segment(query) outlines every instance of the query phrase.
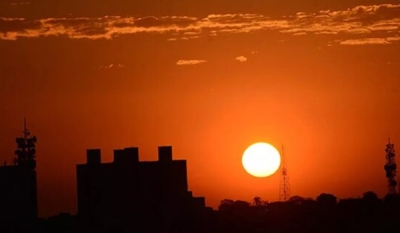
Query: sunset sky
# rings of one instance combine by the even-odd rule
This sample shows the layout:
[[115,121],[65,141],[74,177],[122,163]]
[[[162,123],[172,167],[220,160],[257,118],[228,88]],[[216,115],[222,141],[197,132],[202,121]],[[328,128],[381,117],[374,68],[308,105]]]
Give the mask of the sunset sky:
[[140,160],[157,160],[157,146],[172,145],[174,159],[187,159],[189,187],[195,196],[205,196],[207,205],[216,207],[223,198],[251,200],[255,195],[272,202],[279,199],[279,174],[260,179],[248,175],[241,165],[241,155],[250,144],[261,141],[268,142],[279,148],[284,145],[292,195],[316,198],[322,192],[335,194],[338,198],[359,197],[364,191],[372,190],[382,197],[386,194],[385,161],[385,146],[389,136],[400,152],[400,1],[378,0],[228,0],[152,0],[144,1],[118,0],[0,0],[0,161],[11,163],[16,146],[15,137],[22,135],[23,117],[27,118],[29,130],[38,137],[37,156],[39,215],[44,217],[64,212],[77,213],[75,164],[85,163],[87,148],[101,148],[103,162],[111,162],[113,149],[138,146]]

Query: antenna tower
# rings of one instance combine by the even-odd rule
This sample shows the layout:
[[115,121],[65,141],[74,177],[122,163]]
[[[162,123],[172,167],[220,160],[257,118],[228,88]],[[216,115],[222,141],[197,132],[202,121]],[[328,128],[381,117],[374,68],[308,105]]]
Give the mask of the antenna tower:
[[281,160],[282,165],[281,174],[280,188],[279,195],[279,200],[282,201],[287,201],[290,197],[290,190],[289,177],[287,173],[287,168],[286,168],[284,152],[284,147],[282,146]]
[[36,167],[36,159],[35,161],[36,153],[36,145],[37,139],[35,136],[31,137],[29,131],[26,126],[26,120],[24,117],[24,122],[23,137],[20,137],[16,138],[17,148],[15,152],[16,157],[15,160],[15,164],[18,166],[25,167],[34,170]]
[[387,186],[388,190],[388,194],[396,194],[397,192],[397,183],[396,178],[397,168],[396,164],[395,155],[394,144],[391,143],[389,137],[388,143],[385,150],[386,152],[386,163],[384,167],[384,168],[386,172],[386,176],[388,181]]

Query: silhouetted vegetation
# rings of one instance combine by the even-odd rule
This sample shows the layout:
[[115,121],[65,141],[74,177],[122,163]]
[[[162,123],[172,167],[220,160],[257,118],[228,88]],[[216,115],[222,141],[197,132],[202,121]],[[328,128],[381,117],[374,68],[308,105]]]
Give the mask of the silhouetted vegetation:
[[390,232],[396,232],[400,231],[400,195],[392,195],[386,196],[383,200],[378,198],[374,192],[368,191],[363,194],[362,198],[353,198],[337,200],[337,197],[332,194],[322,193],[315,199],[293,196],[286,202],[274,202],[270,203],[266,202],[262,205],[258,205],[259,202],[255,200],[253,204],[243,201],[226,199],[222,201],[218,211],[218,221],[214,232],[297,232]]
[[[290,232],[321,232],[325,233],[336,232],[400,232],[400,195],[393,194],[381,199],[371,190],[363,194],[361,198],[338,199],[335,195],[327,193],[319,194],[316,199],[294,196],[285,202],[268,202],[256,196],[251,202],[227,199],[222,200],[217,210],[206,208],[205,215],[195,217],[191,216],[192,222],[183,221],[184,224],[193,224],[197,226],[201,223],[203,228],[198,228],[195,232],[235,233],[250,232],[248,233],[265,232],[283,233]],[[3,225],[2,232],[63,232],[67,233],[84,232],[132,232],[133,226],[111,225],[105,226],[89,224],[83,221],[76,216],[65,213],[61,213],[46,219],[39,219],[35,225],[27,225],[9,226]],[[177,224],[174,228],[164,232],[193,232],[193,228]],[[139,229],[134,232],[155,232],[150,225],[148,229]],[[131,223],[135,224],[136,220],[132,219]]]

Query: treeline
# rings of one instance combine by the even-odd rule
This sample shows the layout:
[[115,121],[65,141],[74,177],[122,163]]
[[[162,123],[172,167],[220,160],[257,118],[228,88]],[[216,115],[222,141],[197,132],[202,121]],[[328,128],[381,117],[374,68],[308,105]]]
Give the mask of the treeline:
[[[169,229],[162,232],[178,233],[183,232],[192,233],[196,232],[207,233],[257,233],[262,232],[285,233],[329,233],[338,232],[342,233],[367,232],[391,233],[400,232],[400,195],[389,195],[381,199],[373,192],[364,192],[361,198],[339,199],[332,194],[323,193],[314,199],[298,196],[294,196],[284,202],[269,202],[256,197],[250,202],[239,200],[223,199],[217,210],[208,208],[204,211],[204,215],[195,217],[191,229],[184,227],[180,229]],[[0,232],[17,232],[42,233],[46,232],[85,233],[93,232],[100,233],[111,232],[115,233],[122,232],[152,232],[149,230],[135,229],[133,220],[129,228],[119,226],[111,227],[91,226],[79,221],[77,216],[64,213],[45,219],[41,219],[35,224],[31,226],[24,224],[11,224],[15,227],[1,228]],[[160,224],[156,220],[153,224]]]
[[285,202],[275,202],[269,203],[260,199],[259,197],[255,197],[252,203],[240,200],[235,201],[228,199],[222,200],[214,216],[215,222],[213,231],[221,233],[229,232],[233,233],[238,232],[272,232],[277,233],[294,232],[298,233],[303,232],[321,232],[325,233],[334,232],[400,232],[400,195],[388,195],[384,199],[380,199],[374,192],[369,191],[364,193],[361,198],[352,198],[339,200],[332,194],[322,193],[315,199],[298,196],[294,196]]

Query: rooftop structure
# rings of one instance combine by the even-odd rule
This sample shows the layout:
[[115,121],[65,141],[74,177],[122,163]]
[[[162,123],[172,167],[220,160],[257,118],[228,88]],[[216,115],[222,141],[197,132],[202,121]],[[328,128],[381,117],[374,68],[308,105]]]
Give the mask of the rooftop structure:
[[37,201],[37,195],[36,164],[35,158],[36,152],[35,145],[37,140],[35,136],[31,137],[26,125],[26,121],[24,121],[23,137],[16,138],[17,148],[13,165],[5,165],[0,168],[0,199],[1,203],[0,212],[0,223],[3,224],[33,223],[37,218],[38,214]]
[[190,221],[200,219],[199,215],[205,210],[205,198],[194,197],[188,189],[186,160],[172,160],[172,146],[160,146],[158,150],[158,161],[139,161],[139,149],[135,147],[114,150],[114,161],[110,163],[101,163],[101,149],[87,149],[87,160],[86,164],[77,165],[78,214],[83,221],[95,224],[117,225],[119,226],[128,224],[140,232],[177,232],[179,227],[192,226],[197,225]]

